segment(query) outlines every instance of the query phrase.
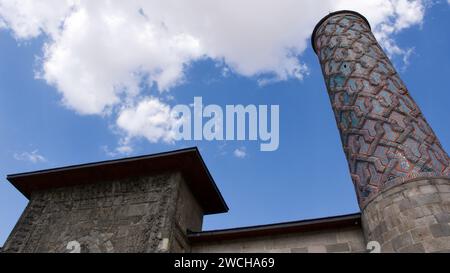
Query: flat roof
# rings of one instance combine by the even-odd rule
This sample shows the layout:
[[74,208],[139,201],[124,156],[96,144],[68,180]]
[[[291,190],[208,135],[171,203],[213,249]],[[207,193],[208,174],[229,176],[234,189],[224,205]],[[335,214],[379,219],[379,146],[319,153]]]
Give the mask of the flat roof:
[[248,238],[248,239],[261,236],[271,236],[290,233],[301,232],[317,231],[336,228],[361,227],[361,213],[350,214],[323,218],[310,219],[306,220],[287,222],[273,224],[244,227],[196,232],[189,231],[188,238],[192,243],[198,243],[215,241],[230,240],[244,238]]
[[216,185],[203,160],[197,147],[183,149],[148,155],[96,162],[22,173],[7,175],[7,180],[28,199],[33,191],[87,184],[124,178],[163,173],[171,171],[180,171],[185,179],[188,186],[202,207],[205,214],[223,213],[228,211],[228,207]]

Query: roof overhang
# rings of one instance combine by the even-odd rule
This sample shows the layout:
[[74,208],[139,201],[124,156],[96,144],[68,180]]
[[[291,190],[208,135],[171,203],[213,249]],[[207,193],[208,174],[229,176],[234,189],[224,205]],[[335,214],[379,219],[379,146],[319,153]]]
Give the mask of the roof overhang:
[[54,188],[96,183],[104,181],[108,181],[125,178],[166,173],[172,171],[180,171],[185,179],[188,186],[203,209],[205,214],[210,214],[227,212],[228,208],[223,198],[205,164],[197,148],[195,147],[185,149],[149,155],[112,160],[98,162],[43,170],[31,172],[8,175],[7,180],[19,190],[25,197],[30,198],[32,192]]
[[361,213],[355,213],[353,214],[343,215],[324,218],[312,219],[297,221],[263,225],[218,230],[195,232],[191,232],[187,235],[191,243],[202,243],[206,242],[230,240],[246,238],[251,238],[263,236],[270,236],[283,235],[291,233],[320,231],[339,228],[361,228]]

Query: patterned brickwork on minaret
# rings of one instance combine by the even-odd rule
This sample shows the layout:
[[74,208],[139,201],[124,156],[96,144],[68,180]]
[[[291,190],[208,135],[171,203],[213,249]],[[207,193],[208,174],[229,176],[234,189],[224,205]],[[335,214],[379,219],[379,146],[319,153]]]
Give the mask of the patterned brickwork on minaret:
[[449,158],[398,74],[375,38],[366,19],[355,12],[348,11],[333,14],[324,18],[317,26],[313,35],[313,46],[319,58],[326,84],[350,170],[352,179],[355,186],[360,206],[363,207],[380,192],[385,189],[405,182],[413,178],[424,177],[448,176],[450,173]]

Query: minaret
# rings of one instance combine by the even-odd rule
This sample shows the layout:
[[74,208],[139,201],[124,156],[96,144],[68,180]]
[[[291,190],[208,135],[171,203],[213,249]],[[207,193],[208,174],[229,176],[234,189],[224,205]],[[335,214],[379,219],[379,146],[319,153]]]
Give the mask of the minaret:
[[374,37],[367,19],[360,14],[352,11],[339,11],[327,15],[317,24],[312,35],[312,43],[319,60],[340,134],[342,143],[361,210],[364,232],[367,241],[378,241],[381,245],[381,252],[431,252],[450,251],[450,160],[440,143],[390,61]]

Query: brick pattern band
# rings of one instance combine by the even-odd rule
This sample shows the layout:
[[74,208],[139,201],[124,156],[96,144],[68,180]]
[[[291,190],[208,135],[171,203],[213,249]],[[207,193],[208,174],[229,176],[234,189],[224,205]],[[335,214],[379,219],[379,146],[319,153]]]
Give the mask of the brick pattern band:
[[440,143],[390,61],[376,40],[366,19],[360,14],[350,11],[341,11],[330,14],[320,21],[313,33],[312,39],[313,47],[318,56],[345,152],[361,209],[382,191],[393,186],[407,182],[410,178],[450,175],[449,156],[443,149]]

